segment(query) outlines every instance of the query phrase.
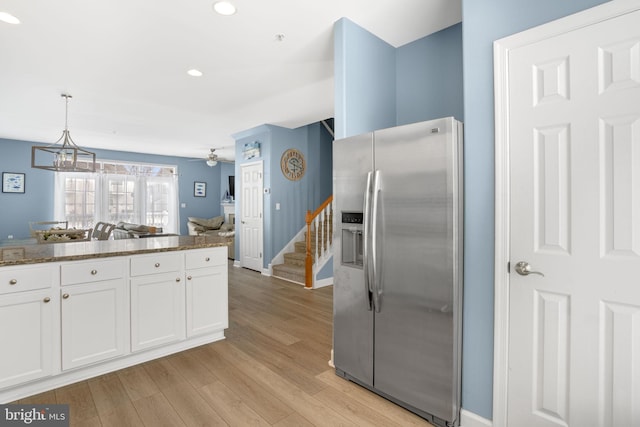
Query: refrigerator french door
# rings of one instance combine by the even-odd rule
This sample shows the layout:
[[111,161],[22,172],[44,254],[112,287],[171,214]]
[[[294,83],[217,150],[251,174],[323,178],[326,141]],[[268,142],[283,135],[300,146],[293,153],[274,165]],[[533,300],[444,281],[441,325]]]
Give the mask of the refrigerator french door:
[[444,426],[459,425],[462,272],[462,124],[450,117],[372,132],[334,141],[333,174],[335,210],[334,231],[334,362],[337,374],[358,383],[420,415],[435,424]]

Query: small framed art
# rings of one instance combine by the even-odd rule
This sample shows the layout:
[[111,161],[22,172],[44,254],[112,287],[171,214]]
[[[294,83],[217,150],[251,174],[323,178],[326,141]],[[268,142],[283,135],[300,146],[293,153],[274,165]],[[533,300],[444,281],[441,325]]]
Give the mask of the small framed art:
[[2,193],[25,193],[25,173],[2,172]]
[[206,197],[206,182],[194,182],[194,197]]

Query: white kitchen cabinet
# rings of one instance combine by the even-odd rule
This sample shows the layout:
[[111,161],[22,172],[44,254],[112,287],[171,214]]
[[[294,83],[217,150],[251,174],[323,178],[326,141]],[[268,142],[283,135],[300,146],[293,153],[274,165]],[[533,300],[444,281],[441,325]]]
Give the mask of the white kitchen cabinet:
[[184,273],[183,266],[182,253],[172,253],[162,254],[142,255],[131,258],[131,347],[134,352],[185,339],[185,294],[183,277]]
[[186,276],[186,332],[188,337],[222,330],[228,327],[228,280],[227,251],[225,247],[221,247],[189,251],[185,256]]
[[57,300],[50,289],[36,291],[12,293],[0,296],[0,342],[2,346],[0,353],[0,388],[8,387],[17,384],[52,375],[52,356],[54,337],[54,323],[58,313],[55,307]]
[[129,323],[127,305],[125,270],[125,258],[117,258],[106,260],[94,260],[87,262],[79,262],[61,265],[61,321],[62,369],[67,370],[121,356],[128,352]]
[[[158,249],[155,242],[139,242],[116,242],[113,257],[106,253],[80,260],[45,261],[27,265],[1,266],[0,272],[0,402],[10,402],[51,389],[205,344],[224,339],[224,329],[228,327],[227,287],[228,283],[226,246],[171,250]],[[68,248],[69,255],[63,250],[59,257],[78,256],[78,249],[92,250],[89,243],[82,247],[73,242]],[[65,244],[57,244],[54,249],[65,249]],[[101,251],[106,242],[97,242]]]

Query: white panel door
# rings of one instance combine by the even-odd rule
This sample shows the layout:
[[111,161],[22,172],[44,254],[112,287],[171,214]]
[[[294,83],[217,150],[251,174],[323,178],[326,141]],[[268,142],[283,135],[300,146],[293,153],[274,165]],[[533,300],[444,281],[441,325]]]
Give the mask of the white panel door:
[[[635,12],[511,50],[509,56],[510,225],[510,289],[508,408],[508,426],[640,426],[640,283],[638,277],[640,263],[640,12]],[[532,273],[518,274],[517,262],[527,262]]]
[[241,229],[240,262],[243,267],[258,271],[262,271],[263,265],[263,166],[261,162],[241,166],[241,174],[242,178],[241,183]]

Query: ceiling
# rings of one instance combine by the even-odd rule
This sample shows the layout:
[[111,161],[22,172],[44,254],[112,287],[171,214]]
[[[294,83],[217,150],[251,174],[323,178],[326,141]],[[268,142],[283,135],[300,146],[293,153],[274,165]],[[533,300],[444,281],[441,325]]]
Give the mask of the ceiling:
[[[62,133],[65,118],[63,92],[74,96],[69,102],[69,129],[75,142],[82,147],[141,152],[186,157],[206,157],[212,147],[221,158],[233,158],[234,134],[262,124],[270,124],[293,128],[333,117],[333,23],[342,17],[346,17],[392,45],[398,47],[459,22],[461,18],[461,2],[456,0],[233,0],[238,13],[224,17],[212,11],[213,0],[62,0],[1,0],[0,11],[15,15],[21,22],[18,26],[0,22],[0,138],[50,143],[55,142]],[[203,71],[202,77],[190,77],[186,72],[193,68]]]

